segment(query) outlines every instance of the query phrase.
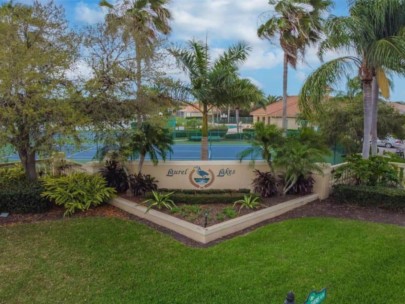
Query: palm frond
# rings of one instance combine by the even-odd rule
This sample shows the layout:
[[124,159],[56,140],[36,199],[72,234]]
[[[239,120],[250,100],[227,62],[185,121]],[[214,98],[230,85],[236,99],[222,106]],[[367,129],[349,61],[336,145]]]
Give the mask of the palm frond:
[[232,66],[237,65],[245,61],[251,49],[246,43],[242,42],[238,42],[238,43],[230,47],[222,54],[221,54],[217,60],[215,60],[214,67],[219,66]]
[[384,39],[381,39],[373,43],[368,50],[367,55],[367,60],[371,66],[384,66],[395,72],[402,74],[405,72],[405,65],[402,63],[405,62],[405,37],[397,36],[392,37],[388,37]]
[[376,76],[377,82],[381,92],[382,96],[387,99],[390,97],[390,82],[386,75],[385,71],[381,68],[377,68],[379,69],[376,69]]
[[299,107],[306,117],[311,117],[313,113],[321,111],[321,103],[324,99],[332,85],[347,75],[353,70],[353,63],[359,67],[361,63],[358,58],[350,56],[335,59],[324,64],[309,76],[301,89],[299,101]]

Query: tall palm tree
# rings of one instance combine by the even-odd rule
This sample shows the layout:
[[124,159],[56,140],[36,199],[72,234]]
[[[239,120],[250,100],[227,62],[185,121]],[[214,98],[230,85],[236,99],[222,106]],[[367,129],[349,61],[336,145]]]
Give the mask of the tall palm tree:
[[317,42],[321,38],[323,20],[321,15],[330,8],[332,1],[328,0],[269,0],[269,4],[274,6],[274,10],[276,14],[271,17],[258,28],[258,36],[263,39],[271,40],[278,36],[280,45],[284,52],[283,67],[283,116],[282,125],[285,135],[288,127],[287,112],[287,104],[288,68],[289,64],[293,69],[296,69],[299,55],[305,56],[306,47]]
[[202,131],[201,160],[208,160],[208,113],[212,108],[231,105],[236,101],[240,103],[256,102],[261,96],[258,89],[248,80],[239,78],[238,71],[238,65],[245,61],[248,55],[249,47],[243,43],[239,43],[229,48],[215,60],[212,60],[209,54],[208,47],[205,43],[193,40],[188,42],[187,48],[172,48],[168,50],[176,59],[178,64],[183,70],[187,72],[190,79],[190,83],[189,87],[184,88],[192,97],[197,102],[187,102],[192,106],[202,113]]
[[[100,6],[106,7],[110,10],[106,17],[106,21],[111,32],[115,34],[121,34],[125,43],[132,40],[135,44],[135,56],[136,70],[135,79],[137,90],[137,100],[138,110],[142,111],[142,103],[146,98],[142,88],[143,64],[148,64],[153,54],[155,46],[161,35],[167,35],[172,31],[169,23],[172,17],[170,12],[166,6],[170,0],[123,0],[114,6],[105,0],[101,0]],[[138,127],[142,121],[138,118]]]
[[[364,158],[369,158],[370,142],[370,135],[372,127],[373,99],[375,104],[380,90],[384,96],[388,96],[390,84],[387,75],[388,71],[400,74],[405,74],[405,67],[403,63],[405,59],[405,3],[401,0],[358,0],[353,2],[349,17],[331,17],[326,24],[327,39],[321,44],[320,53],[321,57],[326,50],[350,50],[354,55],[337,58],[324,64],[308,77],[301,91],[300,98],[300,105],[306,114],[310,115],[311,111],[321,110],[321,105],[326,89],[342,78],[346,76],[353,67],[357,68],[362,84],[364,112],[363,148],[362,153]],[[379,88],[372,86],[374,78]]]

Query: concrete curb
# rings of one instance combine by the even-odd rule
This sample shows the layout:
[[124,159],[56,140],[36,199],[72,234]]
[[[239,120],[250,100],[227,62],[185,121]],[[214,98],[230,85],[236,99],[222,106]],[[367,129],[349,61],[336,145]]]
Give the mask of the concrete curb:
[[254,225],[266,220],[273,218],[289,211],[302,206],[319,198],[318,193],[298,198],[264,209],[230,220],[205,228],[152,209],[146,213],[147,208],[141,205],[120,197],[113,199],[110,204],[127,212],[176,232],[195,241],[205,244]]

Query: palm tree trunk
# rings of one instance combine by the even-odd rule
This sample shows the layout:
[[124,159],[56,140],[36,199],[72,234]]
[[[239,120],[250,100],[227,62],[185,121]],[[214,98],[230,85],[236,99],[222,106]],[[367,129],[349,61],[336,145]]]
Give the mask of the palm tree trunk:
[[202,133],[201,131],[202,136],[201,143],[201,160],[208,160],[208,107],[205,103],[203,106],[202,129]]
[[288,125],[287,116],[287,95],[288,75],[288,68],[287,53],[284,53],[283,73],[283,100],[282,119],[282,127],[284,135],[285,137],[287,134]]
[[236,121],[237,127],[237,133],[238,133],[240,132],[239,127],[239,118],[240,120],[239,115],[240,110],[239,107],[236,107],[235,110]]
[[138,166],[138,174],[141,174],[142,172],[144,162],[145,158],[145,154],[140,154],[140,156]]
[[140,112],[143,97],[142,90],[142,60],[140,46],[139,48],[138,43],[136,43],[136,59],[135,57],[136,65],[136,71],[135,80],[137,88],[136,108],[138,112],[137,114],[136,112],[137,120],[137,127],[140,128],[142,124],[142,115],[141,110]]
[[362,81],[363,83],[363,95],[364,117],[364,126],[362,155],[364,159],[368,159],[369,158],[370,150],[370,141],[371,137],[370,135],[371,131],[372,113],[372,80],[367,79]]
[[377,155],[377,141],[378,135],[377,131],[378,111],[378,100],[379,90],[378,83],[376,79],[376,77],[373,78],[372,87],[372,110],[371,131],[371,155]]

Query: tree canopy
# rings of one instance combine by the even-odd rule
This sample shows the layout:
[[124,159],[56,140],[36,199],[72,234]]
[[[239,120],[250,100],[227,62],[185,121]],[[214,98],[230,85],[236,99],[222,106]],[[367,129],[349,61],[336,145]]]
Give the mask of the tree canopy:
[[17,151],[25,170],[27,177],[31,179],[36,179],[35,161],[36,155],[50,151],[56,140],[56,136],[67,136],[76,134],[76,126],[80,125],[82,118],[81,114],[73,107],[71,101],[76,92],[73,84],[67,76],[67,72],[76,60],[78,53],[79,40],[76,34],[69,30],[62,8],[57,6],[52,3],[44,4],[36,0],[32,6],[11,3],[1,4],[0,9],[0,40],[4,42],[0,44],[0,142],[11,144]]

